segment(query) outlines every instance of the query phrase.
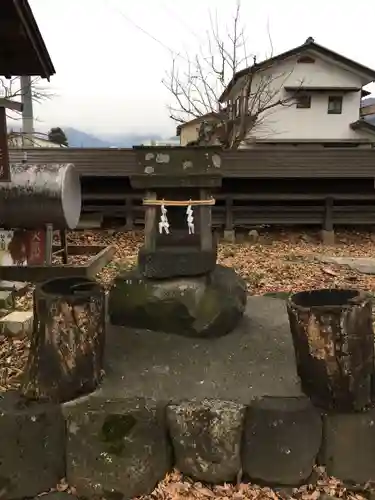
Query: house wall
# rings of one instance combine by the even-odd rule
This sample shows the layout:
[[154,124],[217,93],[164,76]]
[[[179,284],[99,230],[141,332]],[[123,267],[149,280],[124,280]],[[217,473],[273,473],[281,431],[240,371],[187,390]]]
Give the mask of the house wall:
[[180,144],[181,146],[185,146],[190,142],[197,140],[200,125],[199,123],[195,123],[191,124],[187,123],[181,126],[180,139]]
[[[285,106],[277,106],[263,113],[259,123],[249,134],[248,138],[270,139],[283,140],[281,139],[344,140],[371,137],[371,134],[365,132],[352,130],[349,124],[359,119],[360,111],[361,91],[342,94],[338,92],[311,92],[311,107],[307,109],[298,109],[295,103],[291,103]],[[292,95],[284,90],[283,86],[342,87],[352,87],[361,88],[365,82],[360,76],[352,73],[344,68],[315,55],[311,54],[315,59],[315,63],[297,63],[297,58],[293,58],[278,64],[254,78],[252,89],[263,88],[265,92],[259,92],[260,101],[274,102]],[[328,96],[333,94],[343,95],[342,115],[327,114]],[[234,102],[235,98],[240,95],[243,82],[238,82],[232,91],[230,101]]]
[[[187,122],[181,126],[180,133],[180,146],[187,146],[187,144],[198,139],[199,134],[200,122],[195,120],[194,122]],[[205,116],[204,119],[207,123],[214,121],[212,117]]]

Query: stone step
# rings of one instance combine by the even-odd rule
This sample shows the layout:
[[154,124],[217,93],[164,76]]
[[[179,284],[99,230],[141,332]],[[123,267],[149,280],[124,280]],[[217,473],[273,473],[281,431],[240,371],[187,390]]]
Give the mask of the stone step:
[[33,311],[13,311],[8,314],[0,319],[0,332],[4,335],[11,338],[22,338],[31,335],[33,323]]
[[24,282],[10,281],[0,280],[0,309],[10,309],[14,306],[13,301],[13,296],[21,296],[25,294],[29,288],[29,284]]
[[12,291],[6,290],[1,290],[0,288],[0,309],[11,309],[13,305],[13,296]]

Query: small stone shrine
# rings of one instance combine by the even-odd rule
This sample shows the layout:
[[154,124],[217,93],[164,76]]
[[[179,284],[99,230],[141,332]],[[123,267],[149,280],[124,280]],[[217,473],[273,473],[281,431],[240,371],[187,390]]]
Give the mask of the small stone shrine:
[[196,337],[214,337],[229,333],[236,325],[244,313],[247,293],[245,283],[232,269],[217,265],[217,245],[212,233],[212,207],[215,203],[214,190],[220,188],[222,179],[220,151],[210,148],[150,148],[136,147],[139,173],[131,177],[132,188],[146,190],[144,199],[145,215],[144,244],[139,251],[137,267],[118,276],[110,293],[109,302],[110,317],[113,324],[156,330]]

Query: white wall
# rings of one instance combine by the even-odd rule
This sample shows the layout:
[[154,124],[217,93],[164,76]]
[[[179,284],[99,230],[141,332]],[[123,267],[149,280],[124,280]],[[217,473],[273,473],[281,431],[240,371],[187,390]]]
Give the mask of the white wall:
[[[352,130],[349,124],[359,119],[361,91],[338,94],[343,96],[342,115],[327,114],[328,96],[336,92],[311,92],[311,109],[298,109],[294,103],[287,106],[278,106],[267,111],[261,115],[261,122],[249,133],[249,137],[264,139],[314,139],[331,139],[335,140],[363,138],[370,137],[368,133]],[[273,103],[279,99],[285,99],[289,94],[283,90],[283,86],[340,87],[350,87],[361,88],[366,81],[358,75],[354,74],[332,62],[324,60],[319,56],[311,54],[315,59],[315,63],[296,63],[296,58],[292,58],[277,65],[265,72],[253,82],[253,88],[260,84],[272,94]],[[233,93],[238,95],[240,88],[240,82]],[[264,82],[270,82],[267,86]]]
[[349,124],[359,119],[359,112],[360,92],[354,93],[348,93],[343,95],[342,114],[327,114],[328,96],[334,94],[332,93],[312,93],[311,100],[311,107],[307,109],[298,109],[295,104],[288,107],[278,107],[268,111],[262,117],[259,124],[250,134],[251,137],[256,137],[262,139],[270,138],[279,139],[332,139],[336,140],[349,139],[355,139],[360,137],[364,137],[362,132],[352,130]]

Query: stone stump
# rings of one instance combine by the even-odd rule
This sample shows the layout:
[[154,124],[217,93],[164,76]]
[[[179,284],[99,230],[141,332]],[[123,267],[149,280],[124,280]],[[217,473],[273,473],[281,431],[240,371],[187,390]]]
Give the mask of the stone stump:
[[34,319],[31,345],[22,388],[23,395],[31,399],[42,399],[61,403],[95,390],[102,376],[105,335],[105,298],[104,289],[97,282],[81,277],[73,277],[50,280],[36,287],[34,294]]
[[34,497],[56,487],[57,483],[65,476],[65,423],[60,406],[56,405],[36,403],[25,400],[15,393],[9,392],[0,397],[0,499],[5,500],[15,500]]
[[322,421],[319,413],[313,406],[307,397],[264,397],[251,403],[247,410],[244,428],[244,435],[242,447],[242,459],[243,471],[252,481],[281,486],[299,486],[307,481],[313,470],[321,446],[322,434]]
[[78,400],[65,405],[64,410],[67,422],[67,456],[66,463],[68,484],[74,486],[79,497],[89,497],[127,500],[143,495],[150,494],[158,482],[163,479],[172,466],[170,449],[167,437],[167,430],[165,422],[165,408],[141,399],[124,399],[110,400],[92,396],[86,400]]
[[369,296],[356,290],[338,289],[325,289],[297,293],[288,299],[287,308],[296,357],[297,370],[304,391],[316,405],[328,410],[344,411],[359,411],[372,403],[372,389],[374,369],[374,336],[372,322],[372,302]]
[[187,401],[167,406],[167,421],[172,441],[177,469],[191,477],[197,480],[212,483],[219,483],[235,480],[241,469],[241,458],[240,453],[244,419],[246,409],[244,405],[229,401],[205,400],[201,402]]
[[347,483],[363,485],[369,482],[375,483],[375,409],[373,408],[365,412],[358,413],[328,413],[323,416],[323,429],[324,438],[319,460],[321,464],[325,466],[328,474],[337,478]]

